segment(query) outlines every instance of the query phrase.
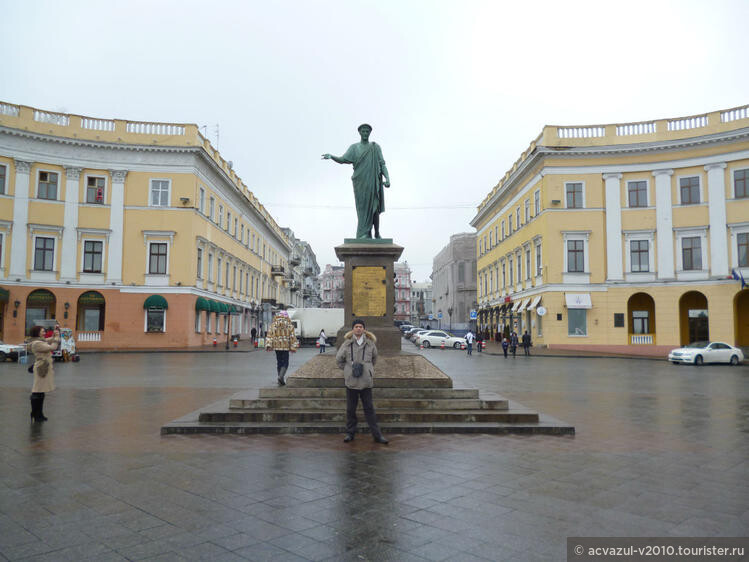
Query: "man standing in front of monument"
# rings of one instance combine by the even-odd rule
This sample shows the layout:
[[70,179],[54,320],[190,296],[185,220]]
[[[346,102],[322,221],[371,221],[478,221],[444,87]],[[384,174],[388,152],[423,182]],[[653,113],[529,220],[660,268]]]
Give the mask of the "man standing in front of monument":
[[350,146],[346,152],[340,157],[334,156],[328,153],[322,155],[322,159],[330,159],[340,164],[353,164],[354,172],[352,177],[358,221],[356,238],[372,238],[371,230],[374,226],[374,238],[381,238],[379,230],[379,214],[385,211],[384,202],[384,192],[383,187],[390,188],[389,174],[380,147],[377,143],[368,141],[372,129],[371,125],[365,123],[357,127],[362,141]]
[[388,444],[388,440],[383,436],[377,422],[373,404],[372,393],[374,368],[377,358],[376,335],[366,330],[364,321],[360,319],[355,319],[352,324],[352,330],[344,335],[344,340],[335,356],[338,367],[344,370],[344,381],[346,388],[346,434],[343,442],[350,442],[354,439],[358,420],[356,414],[359,399],[361,399],[365,417],[375,442],[384,444]]

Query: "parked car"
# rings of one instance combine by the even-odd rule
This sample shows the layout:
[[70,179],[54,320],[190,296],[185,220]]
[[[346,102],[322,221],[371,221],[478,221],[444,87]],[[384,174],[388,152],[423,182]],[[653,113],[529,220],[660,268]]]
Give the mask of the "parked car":
[[419,344],[418,339],[419,335],[420,335],[428,331],[429,330],[423,329],[418,329],[412,332],[411,331],[410,340],[413,342],[417,345]]
[[703,341],[691,343],[687,346],[672,350],[667,358],[675,364],[686,363],[691,363],[695,365],[701,365],[704,363],[729,363],[732,365],[738,365],[744,360],[744,356],[740,348],[734,347],[722,342],[708,342]]
[[466,339],[454,336],[448,332],[440,330],[430,330],[418,336],[418,343],[422,345],[426,348],[433,347],[441,347],[442,343],[444,342],[445,347],[451,347],[459,349],[466,344],[465,340]]
[[408,339],[417,331],[421,329],[421,328],[416,327],[412,327],[412,328],[404,332],[404,337]]
[[9,358],[13,361],[17,361],[20,354],[25,351],[25,345],[21,345],[7,344],[1,341],[0,342],[0,362],[5,362]]
[[399,328],[404,335],[408,330],[415,328],[413,327],[415,326],[408,324],[402,324]]

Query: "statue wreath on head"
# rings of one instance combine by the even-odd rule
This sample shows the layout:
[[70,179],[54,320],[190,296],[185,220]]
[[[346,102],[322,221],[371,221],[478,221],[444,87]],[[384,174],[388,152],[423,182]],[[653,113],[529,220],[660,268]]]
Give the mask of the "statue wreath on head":
[[374,228],[374,238],[381,238],[379,230],[379,214],[385,211],[384,200],[384,188],[390,188],[389,174],[379,144],[368,141],[372,130],[371,125],[364,123],[357,128],[361,138],[360,142],[351,145],[343,155],[338,157],[327,153],[322,155],[322,159],[330,159],[340,164],[352,164],[354,168],[352,179],[358,220],[356,238],[372,238],[372,228]]

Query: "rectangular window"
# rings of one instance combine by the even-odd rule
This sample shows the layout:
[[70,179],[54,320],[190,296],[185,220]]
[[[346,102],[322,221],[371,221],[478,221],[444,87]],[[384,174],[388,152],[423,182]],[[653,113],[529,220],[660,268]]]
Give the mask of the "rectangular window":
[[49,172],[39,171],[38,198],[41,199],[56,200],[57,196],[58,174],[53,172]]
[[227,220],[225,229],[228,233],[230,231],[231,225],[232,216],[231,212],[227,211]]
[[540,212],[540,190],[538,190],[534,192],[534,216],[538,216]]
[[517,277],[516,284],[520,284],[522,280],[522,262],[521,255],[517,253],[516,257],[517,273]]
[[37,237],[35,240],[34,270],[39,271],[53,271],[54,259],[54,252],[55,238]]
[[201,319],[203,312],[199,310],[196,310],[195,325],[195,332],[200,334],[201,330]]
[[568,336],[587,336],[587,309],[568,309]]
[[734,198],[745,198],[749,197],[749,169],[742,170],[734,170]]
[[543,335],[542,330],[542,323],[543,317],[539,315],[536,315],[537,336],[541,336]]
[[167,272],[167,243],[150,243],[149,248],[149,274],[154,274],[165,275]]
[[208,270],[207,274],[209,282],[213,282],[213,261],[214,257],[213,254],[209,253],[208,256]]
[[508,279],[509,285],[512,286],[514,278],[513,267],[513,259],[510,257],[508,260],[509,267],[508,274],[509,272]]
[[233,235],[236,239],[237,236],[238,228],[238,220],[236,217],[234,220]]
[[226,284],[226,288],[229,289],[229,277],[230,265],[228,259],[226,262],[225,269],[226,267],[225,276]]
[[249,287],[250,289],[249,280],[249,273],[247,272],[245,272],[245,295],[248,296],[249,296]]
[[524,203],[525,223],[528,223],[530,220],[530,200],[526,199]]
[[83,272],[90,273],[101,273],[102,269],[103,241],[84,241],[84,259]]
[[628,189],[628,207],[647,207],[647,181],[633,181],[627,183]]
[[222,285],[222,259],[218,257],[217,264],[217,286],[221,287]]
[[[232,286],[233,290],[236,291],[237,289],[237,270],[236,266],[233,267]],[[240,277],[240,285],[241,283],[241,275]],[[240,291],[241,293],[241,289],[240,287]]]
[[565,184],[567,208],[584,208],[583,195],[583,187],[582,183],[578,182],[576,183],[569,183]]
[[498,226],[496,225],[495,224],[494,235],[495,244],[497,244],[499,243],[498,230]]
[[104,204],[104,197],[105,177],[92,177],[87,177],[86,194],[86,203],[95,204]]
[[210,197],[209,202],[209,218],[214,221],[215,213],[215,201],[214,197]]
[[567,272],[584,272],[584,240],[567,240],[567,263],[568,265]]
[[463,283],[465,280],[464,263],[459,261],[458,266],[458,282],[459,282]]
[[146,332],[165,332],[165,319],[166,311],[162,309],[148,309],[146,312]]
[[631,272],[649,272],[649,241],[645,240],[632,240],[630,243],[631,267]]
[[696,204],[700,203],[700,189],[699,191],[700,181],[698,176],[690,177],[680,178],[680,188],[681,204],[685,205],[690,204]]
[[502,287],[503,289],[506,288],[506,265],[503,261],[502,266]]
[[519,206],[516,210],[516,228],[519,229],[520,229],[521,225],[521,217],[520,212],[520,208]]
[[240,225],[240,241],[243,245],[244,243],[244,225]]
[[150,206],[161,206],[165,207],[169,205],[169,181],[165,180],[151,180],[151,191]]
[[683,270],[702,270],[701,253],[701,238],[699,237],[682,238],[682,256]]
[[199,194],[198,209],[201,214],[205,214],[205,189],[201,187],[199,190]]
[[513,232],[513,218],[511,214],[508,218],[508,235],[511,235]]
[[737,242],[738,264],[739,267],[749,267],[749,233],[739,233],[737,236]]
[[531,252],[530,248],[528,248],[525,255],[526,259],[526,265],[525,263],[526,271],[526,279],[530,280],[531,276]]
[[649,311],[642,311],[632,310],[633,334],[649,334]]
[[536,276],[541,276],[542,272],[542,262],[541,249],[541,245],[539,244],[540,245],[536,245],[536,254],[535,252],[536,260]]
[[6,183],[7,171],[7,167],[3,165],[0,165],[0,194],[5,194],[6,192]]
[[223,223],[223,205],[219,204],[218,209],[218,217],[217,224],[221,227]]
[[200,279],[202,278],[202,262],[203,250],[199,247],[197,250],[197,278]]
[[505,236],[505,221],[501,221],[501,239],[504,240]]

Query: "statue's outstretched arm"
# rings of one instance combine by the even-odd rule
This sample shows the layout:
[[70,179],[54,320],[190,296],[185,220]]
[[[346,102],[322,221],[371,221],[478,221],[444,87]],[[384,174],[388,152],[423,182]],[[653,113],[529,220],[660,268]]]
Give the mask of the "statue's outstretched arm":
[[337,163],[342,164],[349,163],[345,161],[340,157],[335,156],[328,153],[326,153],[322,155],[322,159],[330,159]]
[[380,167],[382,175],[385,179],[384,184],[383,182],[384,187],[390,187],[390,182],[389,173],[386,166],[384,162],[382,162]]

